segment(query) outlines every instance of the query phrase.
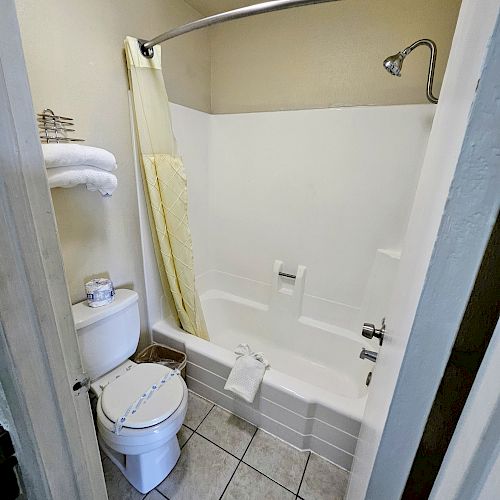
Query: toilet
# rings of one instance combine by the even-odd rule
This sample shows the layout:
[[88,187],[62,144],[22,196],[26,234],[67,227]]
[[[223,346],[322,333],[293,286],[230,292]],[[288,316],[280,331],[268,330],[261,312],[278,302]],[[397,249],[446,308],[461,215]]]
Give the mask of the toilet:
[[147,493],[164,480],[175,465],[180,455],[180,447],[176,436],[186,416],[188,394],[185,382],[178,373],[162,365],[151,363],[136,364],[128,358],[137,350],[140,332],[140,323],[137,293],[131,290],[117,289],[113,303],[97,308],[88,307],[86,301],[73,305],[73,313],[83,365],[91,381],[90,390],[97,399],[97,436],[102,451],[116,465],[131,484],[142,493]]

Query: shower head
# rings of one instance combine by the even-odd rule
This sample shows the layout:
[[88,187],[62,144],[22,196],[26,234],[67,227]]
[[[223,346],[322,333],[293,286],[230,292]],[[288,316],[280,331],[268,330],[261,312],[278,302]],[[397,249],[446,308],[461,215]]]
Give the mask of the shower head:
[[430,58],[427,82],[427,99],[432,103],[437,103],[438,99],[432,94],[432,89],[434,74],[434,72],[437,50],[435,43],[429,39],[422,39],[415,42],[400,52],[386,58],[383,63],[385,69],[392,75],[400,77],[404,59],[417,47],[421,45],[426,45],[430,50]]
[[400,77],[401,75],[401,70],[405,56],[402,52],[398,53],[388,57],[384,60],[383,64],[386,70],[393,75]]

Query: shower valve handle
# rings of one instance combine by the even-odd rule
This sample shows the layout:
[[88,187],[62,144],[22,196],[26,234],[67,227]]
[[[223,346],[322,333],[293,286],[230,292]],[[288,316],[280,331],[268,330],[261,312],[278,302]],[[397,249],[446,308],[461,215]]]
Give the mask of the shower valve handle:
[[385,332],[385,318],[382,319],[382,325],[380,329],[376,328],[374,324],[368,323],[363,323],[362,334],[365,338],[371,339],[374,337],[379,339],[379,345],[382,345]]

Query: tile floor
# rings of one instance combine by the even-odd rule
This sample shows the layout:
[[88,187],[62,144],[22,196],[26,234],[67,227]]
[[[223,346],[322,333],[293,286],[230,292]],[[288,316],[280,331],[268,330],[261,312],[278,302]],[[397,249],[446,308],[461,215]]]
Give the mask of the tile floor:
[[169,476],[157,488],[146,495],[141,494],[132,487],[107,457],[102,458],[109,500],[218,500],[252,500],[256,499],[277,500],[340,500],[344,498],[348,479],[348,473],[314,454],[300,451],[292,447],[195,394],[190,392],[186,420],[178,435],[181,448],[181,457]]

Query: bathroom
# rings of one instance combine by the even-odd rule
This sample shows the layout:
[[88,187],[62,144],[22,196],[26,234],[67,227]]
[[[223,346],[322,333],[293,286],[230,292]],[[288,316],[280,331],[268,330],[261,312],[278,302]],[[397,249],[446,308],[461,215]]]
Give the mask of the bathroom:
[[[96,2],[15,0],[15,5],[34,113],[48,109],[74,120],[72,136],[115,155],[117,186],[110,197],[90,191],[83,186],[50,189],[59,245],[65,273],[53,279],[70,293],[65,306],[86,300],[85,283],[96,277],[111,279],[117,292],[124,289],[137,293],[138,353],[154,341],[186,353],[187,414],[179,433],[180,459],[164,480],[141,492],[129,483],[110,451],[100,451],[109,498],[371,498],[399,498],[406,479],[389,490],[378,489],[362,459],[373,453],[373,468],[378,470],[385,444],[370,448],[365,443],[372,391],[396,393],[397,372],[387,383],[388,355],[398,349],[392,331],[398,327],[418,336],[416,306],[425,289],[415,276],[425,278],[427,267],[417,257],[431,255],[437,236],[427,242],[422,231],[438,230],[469,119],[469,112],[498,13],[498,1],[489,0],[482,13],[472,0],[433,0],[417,7],[410,0],[342,0],[302,6],[222,23],[179,36],[154,47],[169,101],[171,125],[187,177],[187,202],[197,296],[208,335],[191,335],[181,328],[176,302],[158,264],[157,240],[141,163],[141,129],[137,115],[139,97],[123,46],[127,37],[149,40],[166,31],[209,16],[258,3],[238,0],[165,0]],[[251,404],[224,389],[240,344],[247,344],[270,364]],[[433,83],[426,88],[433,46],[425,42],[407,57],[399,78],[389,74],[381,63],[420,39],[431,39],[437,48]],[[401,462],[401,475],[409,473],[427,415],[423,413],[415,426],[415,446]],[[442,362],[446,363],[456,330],[442,347]],[[88,477],[103,477],[99,464],[93,464]],[[426,390],[426,403],[428,412],[436,391]],[[387,341],[382,345],[383,318],[387,318]],[[484,32],[476,39],[469,34],[480,25]],[[484,240],[492,226],[484,223]],[[98,485],[90,498],[100,498]],[[77,358],[65,363],[77,367]]]

